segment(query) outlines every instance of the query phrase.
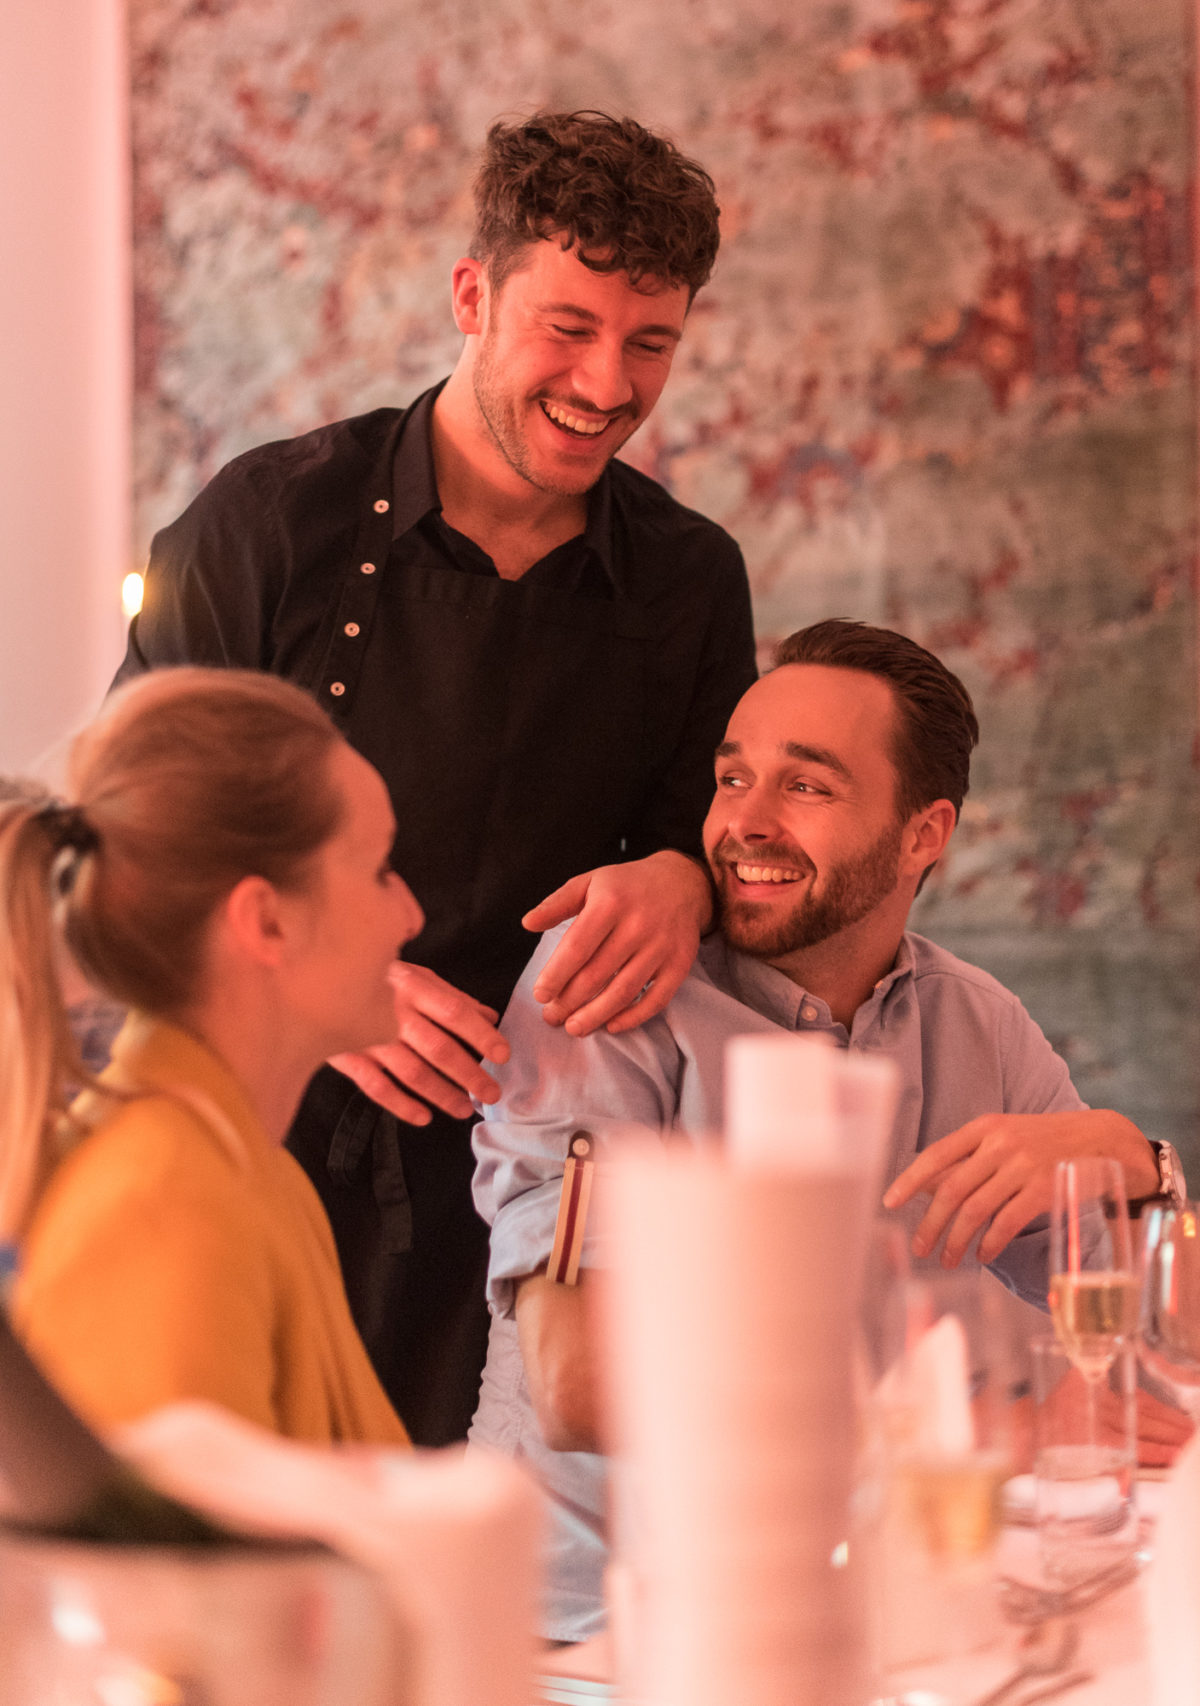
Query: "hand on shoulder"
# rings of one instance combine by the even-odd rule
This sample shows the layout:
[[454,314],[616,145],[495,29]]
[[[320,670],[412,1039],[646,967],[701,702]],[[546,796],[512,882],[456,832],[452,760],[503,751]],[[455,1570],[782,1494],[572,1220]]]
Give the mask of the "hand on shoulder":
[[635,1028],[664,1009],[688,974],[713,910],[710,880],[699,860],[669,848],[636,861],[601,867],[570,880],[524,916],[525,928],[543,932],[571,917],[575,919],[540,974],[533,992],[549,1025],[562,1025],[571,1035],[584,1036],[604,1026],[613,1035]]

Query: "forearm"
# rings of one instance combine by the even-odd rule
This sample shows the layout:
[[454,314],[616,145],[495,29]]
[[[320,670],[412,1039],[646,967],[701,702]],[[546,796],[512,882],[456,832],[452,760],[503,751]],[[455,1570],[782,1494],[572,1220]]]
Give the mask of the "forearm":
[[599,1451],[599,1402],[594,1335],[586,1276],[578,1286],[567,1286],[550,1281],[542,1271],[517,1282],[515,1316],[530,1395],[542,1435],[551,1449],[562,1451]]

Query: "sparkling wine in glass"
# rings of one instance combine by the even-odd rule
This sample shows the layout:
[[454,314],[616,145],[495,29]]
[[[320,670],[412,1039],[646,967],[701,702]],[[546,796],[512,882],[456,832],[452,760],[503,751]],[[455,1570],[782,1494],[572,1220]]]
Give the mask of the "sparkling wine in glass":
[[1118,1352],[1138,1331],[1139,1286],[1134,1268],[1123,1171],[1118,1162],[1109,1159],[1089,1158],[1060,1162],[1055,1173],[1051,1241],[1049,1302],[1058,1340],[1087,1385],[1090,1440],[1096,1445],[1096,1391],[1107,1375]]
[[1164,1386],[1182,1409],[1200,1424],[1200,1205],[1190,1202],[1180,1206],[1154,1206],[1146,1216],[1143,1262],[1140,1359],[1149,1374]]
[[1012,1387],[1015,1374],[1001,1302],[1003,1291],[990,1274],[921,1271],[905,1281],[895,1360],[877,1387],[876,1401],[888,1408],[876,1526],[871,1538],[876,1587],[872,1624],[880,1701],[904,1697],[891,1684],[910,1668],[980,1650],[1002,1639],[1002,1627],[994,1589],[994,1547],[1002,1520],[1002,1488],[1011,1472]]

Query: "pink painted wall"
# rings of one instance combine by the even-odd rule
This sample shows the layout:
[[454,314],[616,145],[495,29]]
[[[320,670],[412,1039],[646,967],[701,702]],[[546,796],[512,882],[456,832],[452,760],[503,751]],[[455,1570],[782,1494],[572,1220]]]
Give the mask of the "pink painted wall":
[[823,613],[891,621],[938,648],[976,692],[986,735],[955,853],[921,902],[921,927],[1013,983],[1067,1054],[1085,1092],[1190,1143],[1197,1107],[1198,869],[1195,773],[1194,426],[1191,218],[1192,20],[1183,0],[687,0],[669,6],[517,0],[133,0],[138,315],[137,515],[143,541],[229,456],[253,443],[412,394],[448,370],[456,350],[447,297],[448,269],[468,238],[471,159],[492,116],[542,103],[628,111],[671,132],[714,171],[724,212],[725,246],[716,279],[698,301],[666,398],[632,450],[636,460],[738,535],[750,563],[763,642]]
[[121,0],[41,0],[0,9],[0,666],[0,770],[26,769],[61,744],[66,732],[98,704],[121,652],[121,580],[133,565],[130,522],[131,315],[127,50]]

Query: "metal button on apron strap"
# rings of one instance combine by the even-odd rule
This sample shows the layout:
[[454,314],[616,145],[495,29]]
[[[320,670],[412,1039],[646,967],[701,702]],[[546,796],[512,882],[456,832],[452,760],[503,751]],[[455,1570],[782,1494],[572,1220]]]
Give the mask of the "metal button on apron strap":
[[[345,583],[337,601],[341,608],[333,628],[334,644],[327,664],[338,671],[339,678],[327,683],[327,692],[332,699],[350,702],[364,655],[360,647],[338,653],[343,639],[356,640],[366,632],[376,600],[377,588],[373,584],[369,591],[356,577]],[[372,502],[373,517],[361,527],[352,564],[357,558],[357,575],[374,578],[388,546],[389,523],[381,520],[392,509],[389,500],[381,498]],[[359,554],[371,551],[371,558]]]

